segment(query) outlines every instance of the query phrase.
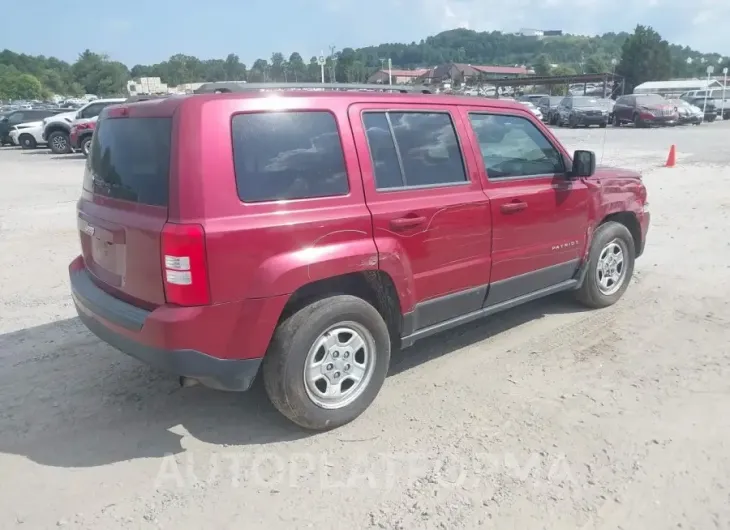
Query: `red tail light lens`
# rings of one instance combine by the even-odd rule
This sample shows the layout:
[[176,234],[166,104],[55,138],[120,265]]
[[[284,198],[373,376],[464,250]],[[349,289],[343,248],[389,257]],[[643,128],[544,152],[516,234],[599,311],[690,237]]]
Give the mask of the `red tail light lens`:
[[210,297],[205,246],[205,233],[202,225],[192,224],[182,224],[166,223],[162,231],[161,250],[164,279],[165,295],[168,303],[184,306],[193,306],[206,305],[210,303]]

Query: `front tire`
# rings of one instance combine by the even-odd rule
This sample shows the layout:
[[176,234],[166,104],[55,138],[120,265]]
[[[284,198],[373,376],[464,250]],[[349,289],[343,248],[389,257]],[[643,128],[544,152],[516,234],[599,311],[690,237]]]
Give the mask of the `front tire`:
[[91,137],[87,137],[82,141],[81,146],[81,150],[82,154],[86,157],[88,158],[91,145],[92,139]]
[[262,367],[265,388],[272,403],[282,414],[301,427],[313,430],[329,430],[350,422],[359,416],[374,400],[385,380],[390,364],[391,342],[387,325],[378,311],[363,299],[347,295],[338,295],[319,300],[304,307],[283,321],[276,330]]
[[72,151],[68,134],[61,131],[57,131],[50,134],[48,138],[48,144],[51,150],[55,154],[67,154]]
[[588,307],[595,308],[603,308],[614,304],[619,300],[627,288],[633,274],[635,258],[635,247],[633,237],[626,226],[617,222],[609,221],[599,226],[594,235],[587,265],[588,269],[581,286],[576,293],[577,300]]

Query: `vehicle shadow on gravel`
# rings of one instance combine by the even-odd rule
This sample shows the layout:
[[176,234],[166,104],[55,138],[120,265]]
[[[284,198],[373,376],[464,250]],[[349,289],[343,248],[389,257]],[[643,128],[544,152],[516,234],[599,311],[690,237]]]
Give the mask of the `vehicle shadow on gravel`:
[[309,435],[281,416],[269,402],[260,381],[247,393],[225,393],[198,387],[180,389],[177,378],[159,372],[111,348],[89,333],[76,317],[0,336],[0,452],[21,455],[39,464],[57,467],[90,467],[143,458],[157,458],[186,451],[180,443],[186,432],[197,440],[222,447],[256,445],[300,439]]
[[[260,377],[248,393],[219,392],[200,387],[181,389],[176,378],[157,371],[111,348],[89,333],[76,317],[0,336],[0,452],[22,455],[39,464],[57,467],[92,467],[141,458],[158,458],[187,451],[180,443],[186,433],[202,442],[227,448],[298,440],[312,435],[283,418],[268,401]],[[415,346],[393,355],[390,375],[400,373],[546,315],[582,311],[579,306],[557,295],[418,342]]]
[[588,312],[588,309],[578,304],[566,293],[561,293],[532,302],[453,329],[417,342],[413,347],[395,352],[391,358],[390,376],[398,374],[468,346],[476,344],[491,337],[544,317],[549,315]]

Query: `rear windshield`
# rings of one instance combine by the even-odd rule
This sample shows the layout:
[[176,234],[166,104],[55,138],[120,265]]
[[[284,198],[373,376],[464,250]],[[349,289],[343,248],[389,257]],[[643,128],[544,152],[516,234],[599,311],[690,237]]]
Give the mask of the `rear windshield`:
[[97,123],[87,164],[84,181],[84,189],[96,194],[137,203],[156,206],[167,206],[170,157],[171,129],[171,118],[117,118],[101,120]]

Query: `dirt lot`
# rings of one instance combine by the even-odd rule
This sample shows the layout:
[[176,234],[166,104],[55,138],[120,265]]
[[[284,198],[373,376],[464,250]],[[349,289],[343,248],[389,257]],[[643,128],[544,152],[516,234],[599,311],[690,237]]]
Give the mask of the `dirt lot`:
[[[638,261],[636,276],[622,302],[606,310],[587,313],[562,296],[548,299],[420,343],[395,357],[392,372],[376,402],[359,420],[334,432],[309,436],[280,419],[259,388],[245,395],[224,394],[200,388],[179,390],[176,379],[153,371],[96,340],[76,321],[68,293],[66,265],[78,250],[74,211],[83,163],[78,157],[5,149],[0,152],[0,470],[0,528],[174,529],[419,528],[609,529],[730,528],[730,122],[669,130],[607,130],[603,162],[644,170],[653,216],[646,254]],[[590,148],[602,153],[604,131],[557,131],[569,148]],[[671,143],[678,147],[678,168],[661,168]]]

